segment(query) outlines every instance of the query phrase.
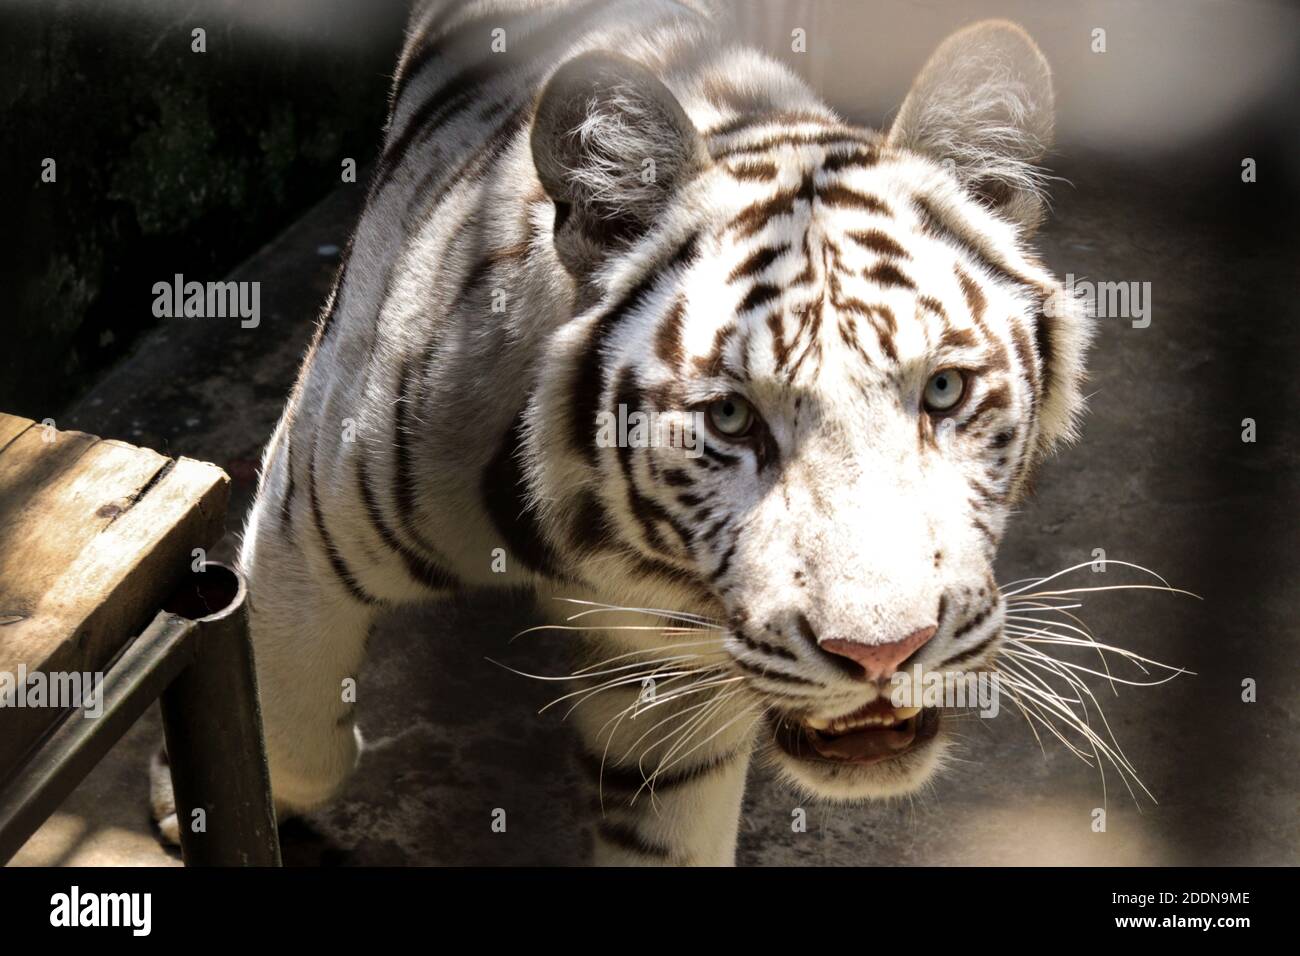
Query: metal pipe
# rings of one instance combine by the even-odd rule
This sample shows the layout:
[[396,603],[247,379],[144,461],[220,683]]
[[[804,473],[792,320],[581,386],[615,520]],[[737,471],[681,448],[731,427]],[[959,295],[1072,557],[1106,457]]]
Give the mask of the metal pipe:
[[166,609],[192,617],[198,629],[193,644],[193,662],[161,695],[162,710],[184,861],[189,866],[279,866],[281,861],[275,812],[272,800],[251,642],[249,638],[244,580],[232,567],[209,562],[179,590]]

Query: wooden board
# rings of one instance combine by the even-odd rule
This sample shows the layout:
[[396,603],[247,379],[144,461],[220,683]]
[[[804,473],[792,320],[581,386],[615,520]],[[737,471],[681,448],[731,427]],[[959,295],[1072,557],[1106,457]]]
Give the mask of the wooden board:
[[[209,548],[222,536],[230,479],[214,465],[183,458],[173,461],[153,451],[76,432],[58,432],[43,425],[0,413],[0,671],[99,672],[145,627],[188,570],[194,548]],[[62,714],[48,708],[0,708],[0,782]]]

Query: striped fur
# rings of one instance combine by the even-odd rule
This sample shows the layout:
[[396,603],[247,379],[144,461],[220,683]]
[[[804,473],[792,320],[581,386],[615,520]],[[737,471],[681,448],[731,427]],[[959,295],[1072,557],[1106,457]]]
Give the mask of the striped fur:
[[[1088,327],[1072,301],[1042,306],[1061,287],[1025,246],[1041,208],[1033,166],[1050,137],[1050,84],[1032,41],[1005,23],[974,27],[940,49],[888,135],[846,125],[795,76],[757,52],[720,41],[728,32],[711,7],[677,0],[427,3],[415,13],[395,81],[390,128],[370,195],[297,384],[269,446],[243,550],[274,786],[281,809],[310,808],[332,797],[357,762],[360,738],[339,682],[356,674],[374,617],[386,608],[482,587],[528,586],[541,594],[687,612],[726,622],[715,644],[684,648],[687,637],[612,630],[591,638],[591,657],[692,653],[691,666],[717,666],[718,681],[625,720],[641,681],[598,694],[576,711],[597,800],[597,858],[607,862],[730,863],[748,762],[757,747],[800,787],[835,800],[890,795],[914,789],[935,767],[943,746],[869,767],[829,767],[780,755],[769,744],[771,719],[848,713],[877,694],[818,645],[830,636],[875,644],[937,624],[919,659],[928,667],[986,662],[1000,635],[1002,610],[990,567],[1012,503],[1026,490],[1033,465],[1073,431]],[[601,447],[595,418],[621,404],[677,420],[727,394],[743,394],[761,415],[762,429],[743,443],[710,436],[699,458],[672,447]],[[969,370],[970,392],[951,416],[936,419],[918,406],[929,375],[946,366]],[[661,733],[703,714],[689,749]],[[652,182],[641,179],[643,157],[657,158]]]

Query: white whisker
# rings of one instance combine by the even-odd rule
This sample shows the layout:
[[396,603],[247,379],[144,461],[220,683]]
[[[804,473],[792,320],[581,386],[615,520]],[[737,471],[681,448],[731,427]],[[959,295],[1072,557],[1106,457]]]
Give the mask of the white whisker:
[[1101,561],[1086,561],[1061,570],[1045,577],[1020,579],[998,587],[1005,596],[1021,595],[1027,588],[1009,589],[1014,585],[1028,583],[1026,587],[1041,585],[1067,574],[1085,567],[1092,567],[1099,563],[1105,566],[1113,565],[1133,568],[1153,576],[1167,587],[1169,583],[1160,575],[1152,570],[1130,562],[1108,559]]
[[571,615],[567,620],[573,620],[587,615],[604,611],[642,614],[648,616],[655,616],[667,619],[683,620],[698,625],[706,625],[718,628],[722,628],[722,622],[707,617],[686,612],[652,608],[629,607],[605,604],[599,602],[569,598],[556,598],[557,601],[590,607],[590,610]]

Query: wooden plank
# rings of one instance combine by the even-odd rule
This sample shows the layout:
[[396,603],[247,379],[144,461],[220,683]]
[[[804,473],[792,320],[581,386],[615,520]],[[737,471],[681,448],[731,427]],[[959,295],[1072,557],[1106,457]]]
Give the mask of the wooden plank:
[[126,630],[128,637],[141,631],[190,569],[193,548],[209,548],[222,536],[230,479],[215,465],[183,458],[164,473],[135,506],[120,517],[84,549],[74,573],[65,575],[43,596],[30,619],[12,626],[7,651],[0,651],[0,670],[7,659],[48,662],[56,659],[75,670],[105,663],[125,642],[119,634]]
[[[7,416],[0,423],[0,440],[11,431],[15,436],[0,452],[0,672],[103,672],[134,636],[143,630],[189,569],[194,548],[209,548],[222,536],[230,479],[214,465],[187,459],[173,462],[152,451],[73,432],[60,432],[51,443],[40,425],[24,427]],[[53,708],[0,708],[0,781],[17,766],[27,751],[62,715]]]
[[34,424],[31,420],[24,418],[7,414],[0,412],[0,452],[16,438]]
[[[0,452],[0,543],[7,546],[12,543],[5,530],[18,512],[26,508],[31,496],[43,486],[56,481],[76,468],[78,461],[99,439],[92,435],[78,432],[56,432],[54,441],[47,441],[45,429],[38,426],[27,429]],[[13,544],[22,544],[18,539],[12,539]]]
[[[14,545],[0,549],[0,607],[6,614],[30,616],[38,601],[62,576],[80,566],[82,549],[135,505],[152,480],[171,462],[164,455],[113,441],[97,441],[76,459],[75,467],[67,467],[34,486],[18,490],[21,509],[5,518],[3,540]],[[0,463],[12,456],[0,454]]]

